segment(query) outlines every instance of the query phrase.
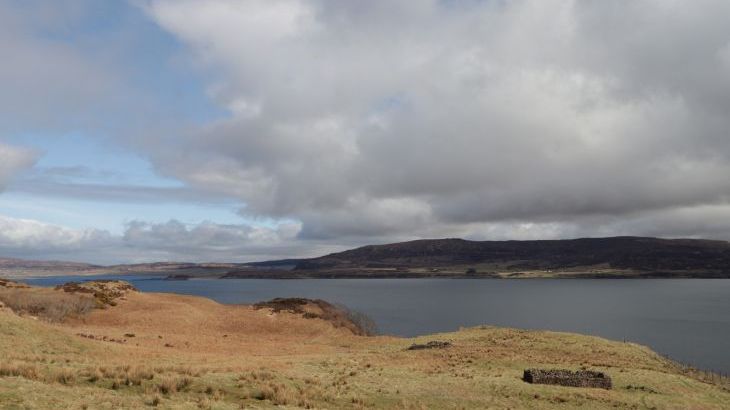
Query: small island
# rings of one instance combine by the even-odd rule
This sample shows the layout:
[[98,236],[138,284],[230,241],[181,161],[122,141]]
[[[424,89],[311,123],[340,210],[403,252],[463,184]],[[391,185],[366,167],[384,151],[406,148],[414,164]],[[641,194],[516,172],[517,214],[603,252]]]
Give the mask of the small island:
[[170,274],[164,278],[164,280],[175,281],[185,281],[193,278],[193,276],[184,274]]

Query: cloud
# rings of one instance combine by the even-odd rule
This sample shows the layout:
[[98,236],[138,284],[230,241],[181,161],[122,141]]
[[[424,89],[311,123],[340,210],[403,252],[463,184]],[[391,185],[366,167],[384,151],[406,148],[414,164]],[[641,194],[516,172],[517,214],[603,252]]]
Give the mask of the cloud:
[[[101,125],[101,108],[120,94],[121,89],[116,86],[117,78],[102,64],[92,61],[66,42],[55,38],[51,33],[64,31],[65,27],[73,26],[83,14],[82,3],[78,1],[68,2],[68,7],[55,7],[49,4],[14,4],[6,2],[0,5],[0,54],[4,63],[0,66],[0,83],[4,86],[0,99],[0,132],[6,133],[35,131],[64,128],[71,126],[87,128],[92,124]],[[84,111],[95,115],[81,115]],[[44,31],[34,30],[42,27]]]
[[301,227],[298,223],[282,223],[269,227],[240,224],[217,224],[210,222],[195,224],[185,224],[176,220],[158,223],[135,220],[128,223],[122,235],[116,235],[104,230],[91,228],[77,229],[41,222],[36,220],[12,218],[0,215],[0,256],[30,259],[82,261],[103,264],[167,261],[208,262],[212,261],[247,262],[294,257],[308,257],[346,249],[345,246],[313,241],[305,244],[295,239]]
[[225,225],[206,222],[195,225],[189,226],[176,220],[171,220],[165,223],[151,223],[140,221],[135,221],[128,223],[123,239],[125,246],[140,249],[155,249],[185,258],[190,256],[200,259],[203,255],[216,260],[223,256],[230,258],[229,260],[255,260],[263,254],[274,252],[285,243],[293,239],[299,227],[295,225],[285,224],[270,228],[246,225]]
[[181,124],[197,113],[202,116],[210,114],[204,110],[208,101],[187,105],[192,96],[197,96],[196,79],[182,59],[175,60],[174,44],[130,2],[101,2],[90,0],[70,0],[62,2],[44,1],[6,1],[0,3],[0,81],[3,91],[0,95],[0,135],[41,135],[84,134],[123,145],[128,144],[148,133],[153,134]]
[[[617,235],[691,236],[730,239],[730,177],[730,26],[726,23],[730,2],[718,0],[687,2],[656,0],[626,1],[531,0],[501,1],[387,1],[347,2],[328,0],[140,0],[133,8],[76,0],[59,5],[41,2],[0,4],[0,84],[0,134],[29,141],[34,134],[78,133],[107,141],[103,146],[133,149],[144,165],[89,155],[107,168],[146,166],[147,158],[155,164],[155,185],[121,178],[56,157],[30,172],[37,153],[0,143],[0,187],[41,198],[129,204],[198,204],[207,207],[235,205],[249,223],[230,224],[147,221],[142,215],[130,215],[123,236],[96,229],[76,229],[2,216],[1,251],[7,254],[104,261],[193,260],[250,260],[313,255],[360,244],[433,237],[464,237],[474,239],[529,239]],[[195,101],[200,78],[206,78],[208,96],[218,107]],[[172,62],[192,63],[199,71],[171,71]],[[185,45],[179,48],[150,21]],[[56,154],[74,150],[59,142]]]
[[0,191],[4,189],[10,180],[21,171],[30,167],[36,162],[36,154],[30,150],[5,144],[0,142]]
[[[174,220],[157,223],[136,220],[128,223],[122,235],[115,235],[100,229],[74,229],[27,219],[18,219],[0,215],[0,256],[30,259],[82,261],[100,264],[139,263],[159,261],[220,262],[247,262],[298,257],[312,257],[340,251],[359,245],[358,241],[339,238],[314,238],[319,235],[304,235],[308,240],[301,240],[301,223],[283,223],[267,227],[244,224],[217,224],[210,222],[187,224]],[[557,239],[568,237],[632,235],[639,229],[646,235],[719,239],[730,239],[730,205],[713,205],[640,213],[627,216],[587,216],[563,222],[504,222],[423,225],[403,235],[377,226],[373,232],[359,232],[355,237],[366,235],[374,242],[435,237],[462,237],[475,240],[514,240]]]
[[157,260],[203,262],[214,261],[247,262],[296,257],[309,257],[345,249],[344,245],[334,245],[324,242],[313,241],[307,244],[297,240],[297,235],[301,228],[299,223],[284,222],[270,226],[243,224],[218,224],[207,221],[196,224],[186,224],[174,219],[166,222],[156,223],[136,220],[128,223],[123,235],[119,239],[121,250],[116,258],[122,261],[134,260],[140,262],[159,261]]
[[152,186],[121,184],[81,182],[75,180],[67,181],[45,175],[38,177],[30,177],[21,179],[16,183],[12,185],[13,192],[35,195],[45,197],[69,198],[74,200],[105,201],[116,203],[153,203],[158,204],[172,203],[219,204],[227,204],[231,202],[230,198],[218,193],[191,189],[184,186]]
[[[526,228],[545,235],[597,234],[603,231],[591,223],[650,214],[644,221],[691,209],[726,206],[730,197],[730,116],[730,78],[729,71],[730,27],[726,23],[730,2],[711,0],[688,3],[653,0],[616,2],[543,0],[460,2],[429,1],[343,2],[322,0],[250,1],[183,1],[151,0],[142,7],[156,22],[188,45],[195,57],[219,74],[208,91],[221,107],[229,109],[230,117],[175,136],[174,148],[152,154],[159,169],[194,186],[204,187],[241,200],[247,215],[301,220],[301,238],[390,238],[459,232],[481,236],[495,235],[499,227],[512,227],[515,237]],[[664,228],[641,225],[619,229],[638,234],[694,234],[667,223]],[[702,211],[684,213],[683,218],[702,218]]]
[[4,216],[0,216],[0,250],[3,256],[38,257],[45,259],[47,255],[56,255],[88,250],[92,248],[98,250],[110,246],[113,239],[108,232],[92,229],[77,230],[27,219],[17,219]]

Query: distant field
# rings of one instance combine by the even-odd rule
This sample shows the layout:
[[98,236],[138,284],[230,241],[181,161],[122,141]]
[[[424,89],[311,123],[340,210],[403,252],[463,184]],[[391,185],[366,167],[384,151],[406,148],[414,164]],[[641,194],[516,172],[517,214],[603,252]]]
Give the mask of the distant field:
[[[50,323],[38,312],[18,316],[7,308],[0,308],[0,402],[3,408],[137,408],[222,409],[287,407],[292,408],[643,408],[689,408],[720,409],[730,402],[730,385],[724,378],[683,368],[638,345],[573,334],[481,327],[411,339],[356,336],[349,329],[318,318],[317,306],[306,307],[308,315],[248,306],[225,306],[200,297],[127,292],[110,299],[94,293],[73,293],[44,289],[63,298],[74,295],[110,301],[88,313],[71,311],[60,323]],[[613,377],[614,390],[589,389],[527,384],[520,379],[525,368],[599,369]],[[447,340],[452,346],[441,349],[408,351],[410,344]],[[35,289],[15,289],[19,292],[39,292]]]

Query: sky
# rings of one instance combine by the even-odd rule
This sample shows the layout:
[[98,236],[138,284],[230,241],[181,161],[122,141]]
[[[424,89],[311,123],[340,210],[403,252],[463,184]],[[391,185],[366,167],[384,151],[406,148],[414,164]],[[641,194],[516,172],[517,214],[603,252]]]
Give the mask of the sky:
[[314,256],[362,245],[425,238],[460,237],[473,240],[548,239],[626,235],[730,239],[730,2],[723,0],[387,0],[357,1],[327,0],[65,0],[0,0],[0,257],[71,260],[103,264],[161,261],[247,261]]

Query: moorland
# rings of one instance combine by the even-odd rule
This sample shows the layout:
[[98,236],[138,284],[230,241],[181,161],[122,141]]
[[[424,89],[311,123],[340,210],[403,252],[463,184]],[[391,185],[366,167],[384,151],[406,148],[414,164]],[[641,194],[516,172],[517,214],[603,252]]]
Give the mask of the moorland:
[[[0,281],[0,402],[3,408],[170,408],[179,409],[302,408],[677,408],[721,409],[730,401],[730,384],[725,378],[679,365],[640,345],[574,334],[480,326],[447,333],[408,338],[373,335],[366,319],[324,301],[300,299],[276,300],[254,305],[224,305],[204,298],[169,294],[144,293],[121,281],[88,282],[41,289],[8,280]],[[525,368],[603,371],[613,379],[613,389],[567,387],[526,383],[521,379]],[[433,348],[412,349],[414,344]]]

